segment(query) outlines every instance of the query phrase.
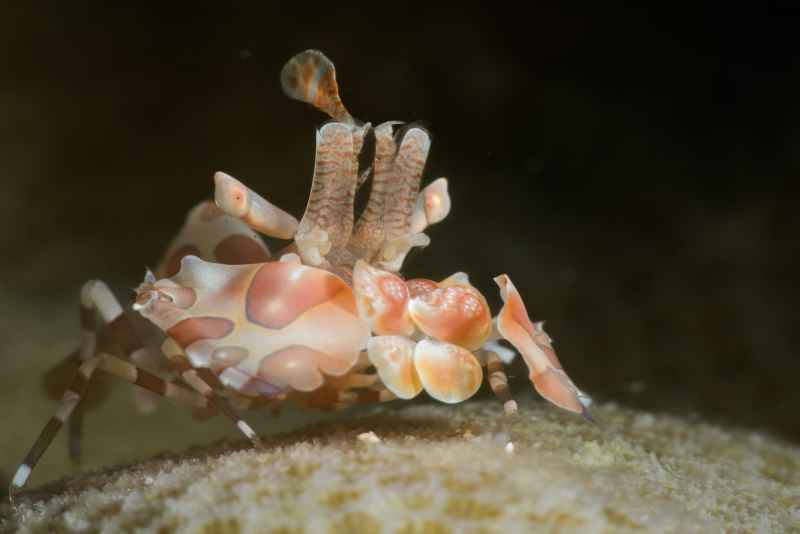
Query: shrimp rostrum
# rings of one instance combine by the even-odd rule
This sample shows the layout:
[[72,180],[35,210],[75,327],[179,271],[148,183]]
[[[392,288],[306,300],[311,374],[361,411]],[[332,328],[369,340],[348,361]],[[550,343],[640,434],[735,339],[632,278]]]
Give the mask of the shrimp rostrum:
[[[460,403],[477,393],[485,375],[507,413],[517,412],[504,368],[517,353],[497,342],[506,340],[522,355],[535,388],[543,397],[559,407],[588,417],[588,399],[572,382],[560,364],[542,322],[531,322],[521,296],[505,273],[495,278],[504,304],[494,317],[485,298],[460,271],[441,281],[404,278],[400,272],[409,250],[430,244],[425,228],[442,221],[451,210],[447,179],[440,178],[421,189],[422,175],[431,144],[429,133],[421,126],[387,122],[374,127],[353,118],[340,100],[334,65],[320,51],[308,50],[293,57],[282,70],[281,83],[287,96],[313,105],[331,117],[316,133],[316,157],[309,201],[300,221],[222,171],[214,175],[214,202],[205,201],[192,211],[155,272],[147,272],[130,310],[125,310],[101,281],[87,282],[81,293],[81,347],[69,358],[75,373],[57,409],[14,477],[11,490],[23,488],[35,463],[80,402],[95,371],[100,370],[187,405],[205,416],[222,412],[256,445],[259,437],[238,415],[245,409],[292,400],[314,408],[341,408],[355,404],[414,398],[423,391],[444,403]],[[138,313],[156,327],[161,339],[155,345],[142,342],[132,323]],[[354,202],[356,191],[370,179],[372,183],[365,208],[356,220]],[[375,139],[372,165],[360,170],[359,157],[368,135]],[[292,241],[273,257],[258,234]]]

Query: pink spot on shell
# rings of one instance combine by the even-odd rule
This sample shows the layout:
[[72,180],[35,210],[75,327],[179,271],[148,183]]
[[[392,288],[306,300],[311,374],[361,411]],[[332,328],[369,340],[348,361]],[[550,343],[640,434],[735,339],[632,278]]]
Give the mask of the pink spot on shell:
[[220,263],[231,265],[262,263],[270,260],[269,255],[263,244],[261,244],[251,237],[240,234],[236,234],[228,236],[224,239],[215,247],[214,252],[215,259]]
[[179,345],[185,348],[197,341],[204,339],[217,339],[225,337],[232,332],[235,326],[233,322],[227,319],[214,317],[192,317],[179,322],[167,330],[167,335],[174,339]]
[[326,271],[286,262],[271,262],[261,266],[252,281],[246,297],[246,313],[250,321],[270,329],[280,329],[291,323],[306,311],[327,301],[334,299],[340,291],[351,291],[341,279]]

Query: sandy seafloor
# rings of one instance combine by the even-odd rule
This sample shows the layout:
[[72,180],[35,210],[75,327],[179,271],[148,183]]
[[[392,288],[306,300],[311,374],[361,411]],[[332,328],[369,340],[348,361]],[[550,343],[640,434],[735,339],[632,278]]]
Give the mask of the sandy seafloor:
[[339,533],[566,532],[797,532],[800,527],[800,450],[763,435],[625,409],[609,404],[595,407],[596,424],[591,424],[538,402],[523,402],[519,416],[505,417],[496,402],[476,401],[456,408],[430,404],[399,409],[382,407],[266,440],[266,450],[255,450],[240,444],[222,444],[154,458],[57,482],[20,496],[15,510],[5,509],[5,532],[335,532]]

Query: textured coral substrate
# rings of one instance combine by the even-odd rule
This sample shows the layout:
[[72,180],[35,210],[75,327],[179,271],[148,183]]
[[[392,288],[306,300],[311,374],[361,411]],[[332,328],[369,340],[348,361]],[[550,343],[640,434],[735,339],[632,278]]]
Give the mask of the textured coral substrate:
[[460,406],[420,405],[403,408],[380,408],[369,414],[315,426],[302,432],[268,438],[268,451],[257,451],[239,446],[216,446],[69,479],[21,497],[15,510],[3,509],[4,530],[25,532],[104,531],[235,533],[239,532],[326,533],[571,532],[704,532],[726,530],[741,532],[797,532],[800,521],[800,450],[760,434],[722,428],[672,417],[633,412],[610,405],[595,408],[596,425],[539,403],[523,403],[519,417],[504,417],[497,403],[472,402]]

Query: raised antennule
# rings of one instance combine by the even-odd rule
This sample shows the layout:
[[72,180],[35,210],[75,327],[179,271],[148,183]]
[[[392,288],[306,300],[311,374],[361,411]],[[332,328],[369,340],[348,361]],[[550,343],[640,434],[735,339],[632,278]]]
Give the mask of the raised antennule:
[[375,143],[372,184],[368,201],[366,206],[355,225],[353,234],[349,244],[354,253],[370,262],[374,259],[385,239],[383,216],[387,194],[391,190],[394,177],[393,169],[394,159],[397,152],[397,147],[393,134],[393,126],[400,123],[390,120],[379,125],[373,130]]
[[390,187],[386,194],[388,200],[384,205],[383,221],[385,240],[381,247],[379,263],[383,268],[392,271],[399,271],[406,256],[412,247],[426,247],[430,239],[423,233],[413,233],[414,217],[423,172],[431,144],[430,137],[427,131],[417,126],[412,126],[398,135],[397,150],[392,167],[393,175]]
[[410,231],[411,220],[416,204],[423,172],[431,145],[430,137],[427,131],[415,125],[400,133],[397,152],[393,161],[394,175],[389,193],[392,201],[384,206],[384,222],[387,241],[391,241],[407,236]]
[[354,199],[358,177],[354,152],[356,137],[363,134],[362,129],[349,124],[338,122],[329,122],[321,127],[317,134],[317,145],[315,167],[309,199],[304,215],[299,224],[295,238],[299,252],[305,263],[312,265],[322,265],[330,251],[343,250],[350,238],[353,226]]
[[340,99],[334,64],[321,51],[311,49],[299,53],[289,60],[282,69],[280,79],[284,93],[290,98],[308,103],[327,114],[335,120],[350,123],[355,122]]

